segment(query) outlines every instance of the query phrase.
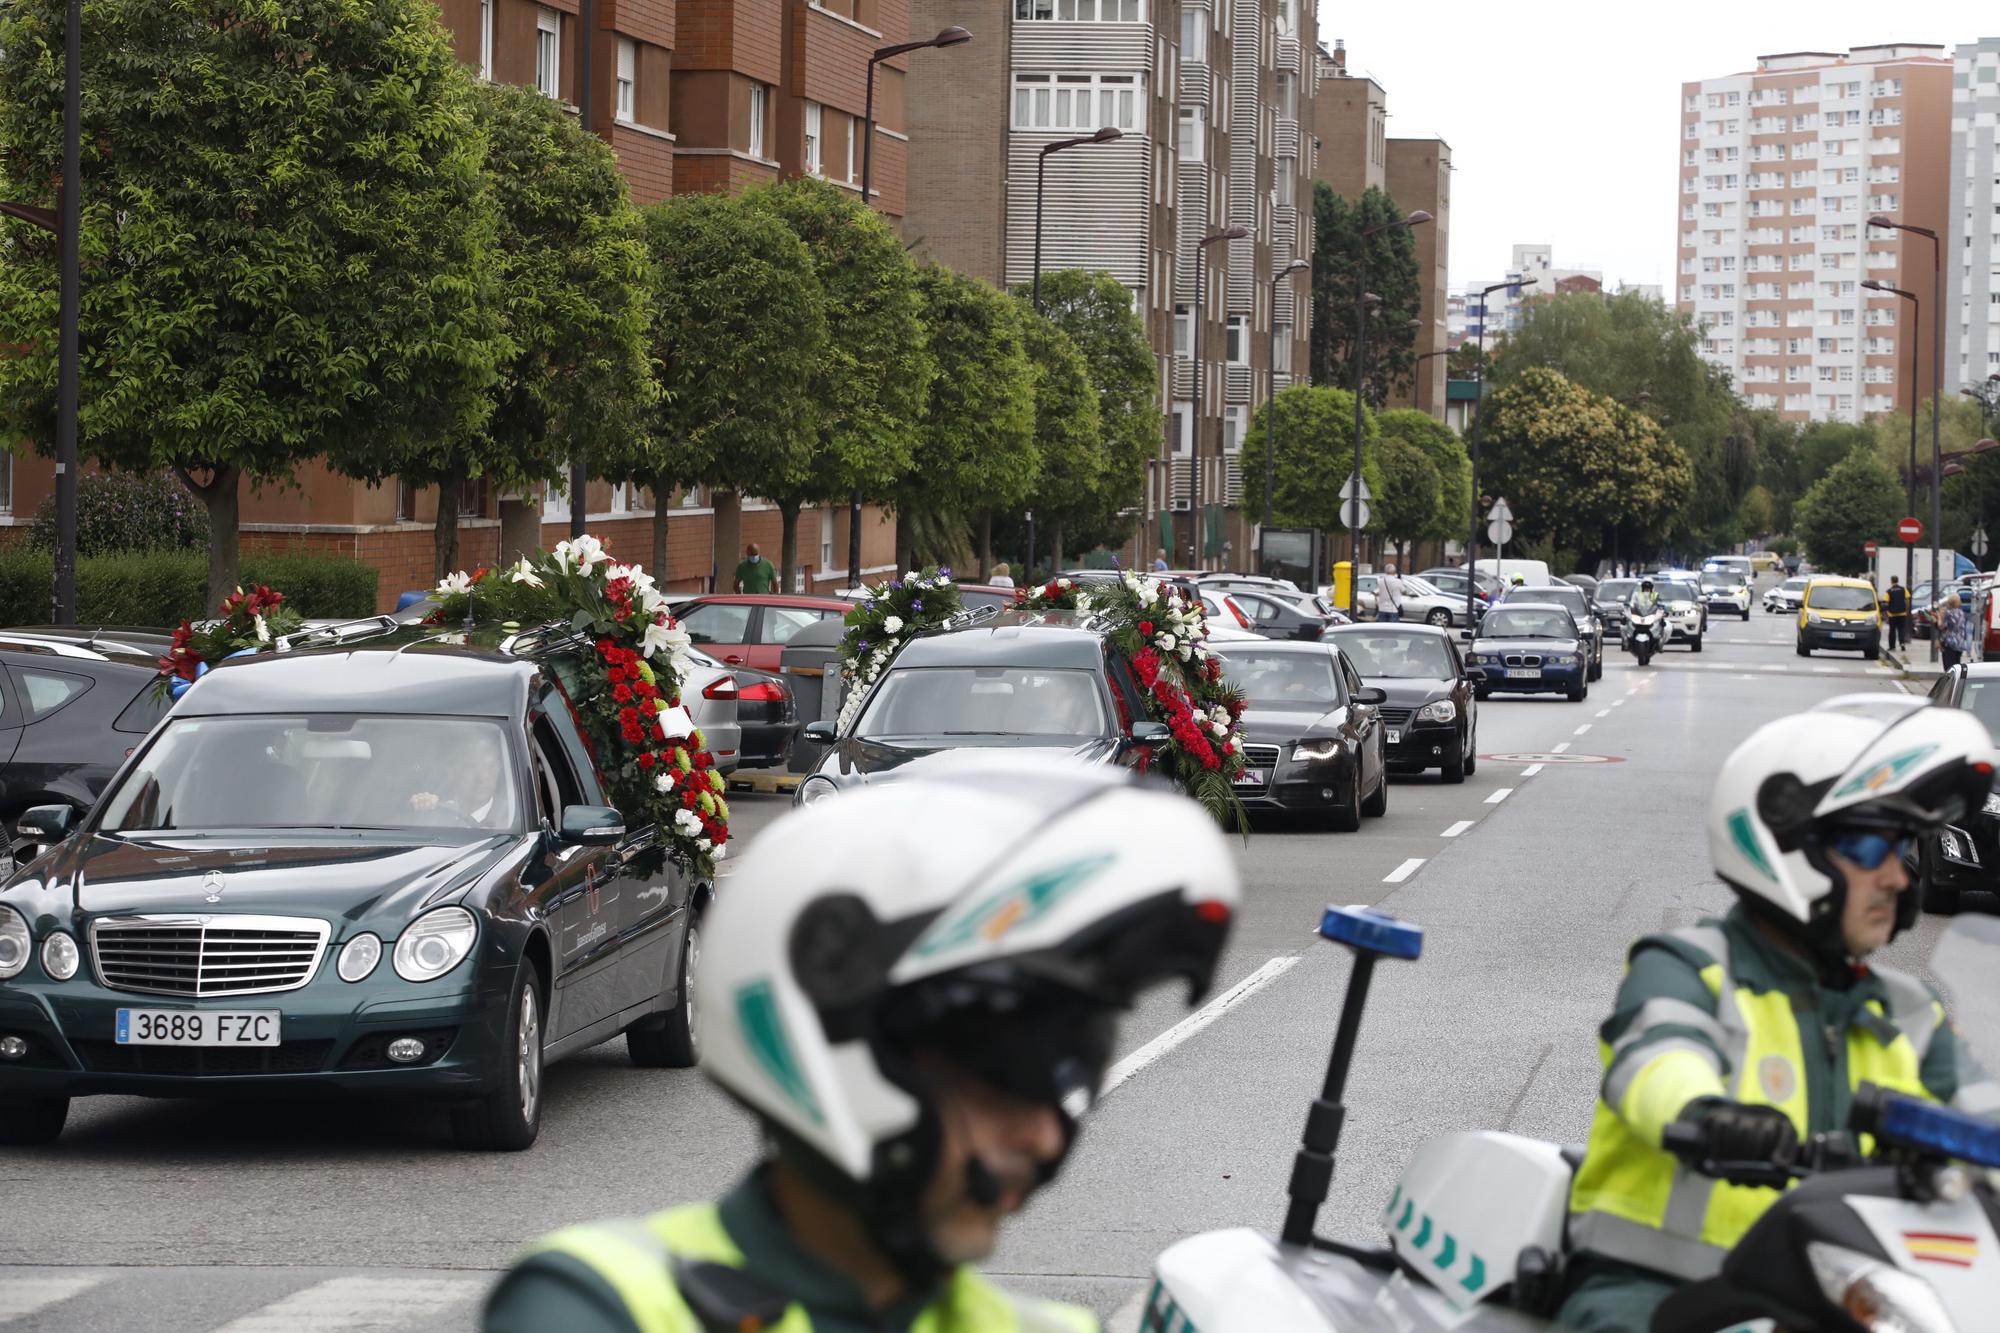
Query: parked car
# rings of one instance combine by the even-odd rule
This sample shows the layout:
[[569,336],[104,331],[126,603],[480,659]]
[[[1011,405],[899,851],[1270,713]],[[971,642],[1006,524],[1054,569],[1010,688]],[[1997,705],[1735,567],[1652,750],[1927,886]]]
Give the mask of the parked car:
[[1400,616],[1402,622],[1424,623],[1439,628],[1466,624],[1466,608],[1463,593],[1453,596],[1419,576],[1403,576],[1404,595]]
[[[689,672],[683,683],[682,699],[714,758],[716,768],[727,776],[742,764],[743,730],[741,724],[742,670],[727,665],[699,650],[689,650]],[[773,673],[754,672],[753,680]]]
[[778,669],[784,644],[803,627],[823,620],[843,618],[851,603],[836,598],[786,594],[711,594],[692,598],[674,607],[673,614],[695,643],[727,666],[747,665],[771,673]]
[[1475,673],[1475,696],[1482,700],[1495,692],[1564,693],[1571,702],[1582,701],[1588,694],[1589,652],[1569,608],[1554,602],[1507,601],[1490,610],[1472,642],[1467,661]]
[[1764,594],[1763,602],[1765,611],[1775,614],[1795,616],[1803,602],[1805,587],[1809,580],[1804,577],[1789,577],[1775,585]]
[[[1964,890],[2000,892],[2000,798],[1990,797],[1980,811],[1967,811],[1964,817],[1929,836],[1915,839],[1905,861],[1924,910],[1945,913],[1959,911]],[[2000,745],[2000,661],[1962,663],[1943,674],[1928,693],[1933,706],[1964,709],[1979,718]]]
[[1339,831],[1358,830],[1362,817],[1386,814],[1388,798],[1388,741],[1380,709],[1387,695],[1362,683],[1353,666],[1334,647],[1316,642],[1226,643],[1212,645],[1230,682],[1245,695],[1247,706],[1241,720],[1247,766],[1235,789],[1248,809],[1306,813]]
[[1328,617],[1315,612],[1309,613],[1286,601],[1264,593],[1238,589],[1223,594],[1250,620],[1249,628],[1265,638],[1317,641],[1328,627]]
[[[1374,589],[1374,576],[1364,575],[1355,580],[1353,590],[1354,619],[1373,620],[1378,615],[1379,602]],[[1326,585],[1317,590],[1317,595],[1320,601],[1334,607],[1345,615],[1348,609],[1348,603],[1336,599],[1334,585]]]
[[31,859],[44,849],[39,840],[19,834],[15,822],[28,808],[62,803],[79,818],[99,797],[125,758],[166,711],[170,701],[156,689],[159,659],[172,642],[164,631],[113,627],[41,627],[0,630],[0,811],[9,857],[0,859],[0,871]]
[[1436,627],[1413,624],[1351,625],[1330,631],[1326,641],[1337,647],[1366,685],[1383,690],[1387,699],[1378,709],[1386,729],[1385,741],[1392,770],[1417,772],[1436,767],[1446,783],[1459,783],[1476,769],[1477,719],[1471,674],[1462,657],[1456,637]]
[[1219,588],[1228,591],[1249,591],[1270,594],[1298,594],[1302,591],[1292,580],[1272,577],[1222,572],[1200,574],[1194,581],[1202,586]]
[[1726,566],[1702,572],[1699,581],[1704,606],[1710,610],[1736,615],[1747,621],[1751,615],[1752,596],[1748,578],[1731,567]]
[[1797,621],[1796,653],[1803,658],[1816,650],[1860,651],[1867,660],[1877,660],[1881,646],[1881,619],[1876,591],[1872,583],[1859,579],[1816,576],[1809,582]]
[[[718,754],[717,767],[728,773],[740,768],[785,767],[797,727],[796,707],[792,692],[783,675],[747,667],[731,668],[736,688],[734,702],[737,760],[725,769]],[[697,712],[693,718],[714,751],[715,736]],[[690,650],[690,660],[707,664],[715,661],[697,650]]]
[[918,636],[903,647],[878,679],[845,734],[831,721],[808,722],[803,736],[828,748],[795,793],[795,804],[806,805],[861,785],[890,779],[913,760],[953,749],[1021,747],[1065,750],[1089,762],[1137,765],[1141,754],[1168,739],[1167,728],[1147,719],[1143,694],[1127,666],[1085,614],[1001,611],[991,618]]
[[1604,635],[1602,626],[1596,618],[1590,597],[1581,589],[1567,584],[1540,585],[1526,585],[1509,588],[1500,605],[1524,603],[1556,604],[1568,610],[1576,627],[1587,658],[1587,679],[1593,681],[1602,677]]
[[[1468,576],[1462,568],[1437,567],[1420,571],[1417,576],[1463,606],[1465,600]],[[1473,614],[1476,621],[1504,591],[1504,586],[1496,578],[1480,574],[1473,583]]]
[[1770,573],[1779,571],[1783,566],[1782,559],[1772,552],[1761,551],[1752,553],[1749,557],[1754,571],[1761,573]]
[[1943,581],[1941,594],[1934,598],[1932,581],[1925,579],[1916,584],[1911,596],[1912,616],[1911,628],[1913,637],[1927,640],[1933,636],[1936,627],[1931,620],[1934,602],[1942,601],[1943,596],[1956,594],[1967,608],[1972,606],[1976,592],[1975,588],[1965,580],[1955,579]]
[[696,922],[714,886],[657,856],[656,834],[608,805],[604,783],[559,678],[573,640],[528,654],[402,638],[225,662],[188,691],[119,771],[93,809],[79,818],[68,804],[37,807],[21,821],[57,845],[0,890],[0,933],[20,942],[0,972],[0,1035],[23,1042],[26,1054],[0,1062],[0,1142],[44,1142],[59,1135],[72,1097],[99,1094],[199,1097],[354,1094],[438,1100],[450,1106],[454,1139],[468,1149],[525,1149],[542,1124],[544,1063],[624,1033],[635,1064],[686,1066],[697,1057],[690,992]]

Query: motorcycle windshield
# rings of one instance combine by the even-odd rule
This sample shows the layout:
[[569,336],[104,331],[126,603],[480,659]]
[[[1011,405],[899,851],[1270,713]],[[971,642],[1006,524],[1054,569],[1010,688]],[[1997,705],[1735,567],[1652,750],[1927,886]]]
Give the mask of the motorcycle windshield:
[[1949,1015],[1985,1070],[2000,1074],[2000,986],[1993,981],[2000,972],[2000,917],[1967,914],[1956,917],[1935,946],[1931,966],[1932,974],[1947,993]]

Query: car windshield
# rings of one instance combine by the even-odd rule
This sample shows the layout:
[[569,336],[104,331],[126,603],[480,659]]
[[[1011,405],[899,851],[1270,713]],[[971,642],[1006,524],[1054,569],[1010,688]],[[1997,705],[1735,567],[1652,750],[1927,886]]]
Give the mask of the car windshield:
[[1324,651],[1303,652],[1231,647],[1219,652],[1228,681],[1243,693],[1251,707],[1334,707],[1341,702],[1333,655]]
[[1413,593],[1419,596],[1441,596],[1441,590],[1426,580],[1418,576],[1404,576],[1403,581],[1406,592]]
[[1612,580],[1600,584],[1597,590],[1597,600],[1600,604],[1614,602],[1622,605],[1628,602],[1637,589],[1637,581],[1625,580]]
[[1041,737],[1059,741],[1106,735],[1109,730],[1105,702],[1095,674],[1086,669],[999,666],[907,667],[889,671],[856,725],[855,736],[880,739],[951,735]]
[[1572,639],[1576,637],[1575,624],[1565,612],[1553,609],[1503,607],[1490,611],[1479,632],[1480,638],[1541,638]]
[[1416,679],[1449,679],[1455,674],[1446,645],[1436,634],[1412,632],[1398,633],[1370,630],[1361,632],[1341,632],[1331,636],[1361,676],[1367,678]]
[[1674,581],[1655,581],[1655,593],[1661,602],[1694,602],[1700,600],[1697,586],[1690,583]]
[[1523,587],[1512,589],[1504,601],[1552,603],[1566,607],[1572,615],[1581,618],[1587,611],[1587,600],[1581,589],[1548,587]]
[[520,802],[505,732],[495,719],[390,715],[312,714],[171,718],[135,767],[104,797],[102,832],[260,828],[356,828],[514,831],[521,825]]
[[1961,705],[1984,723],[1990,735],[2000,744],[2000,678],[1987,679],[1967,679]]
[[1874,609],[1877,603],[1875,594],[1872,588],[1837,585],[1822,585],[1811,588],[1807,597],[1807,607],[1818,610],[1849,611],[1861,611]]
[[1739,575],[1726,570],[1705,572],[1701,577],[1701,586],[1705,589],[1717,589],[1728,590],[1740,585],[1743,581]]
[[1808,580],[1801,578],[1793,578],[1785,581],[1780,587],[1780,591],[1802,592]]

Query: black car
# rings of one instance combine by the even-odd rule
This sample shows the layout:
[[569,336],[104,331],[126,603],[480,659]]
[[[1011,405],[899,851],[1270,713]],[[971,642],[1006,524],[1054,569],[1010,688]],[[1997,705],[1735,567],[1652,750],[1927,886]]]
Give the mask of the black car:
[[64,804],[78,817],[93,804],[125,759],[171,703],[157,689],[159,659],[171,642],[157,630],[39,627],[0,630],[0,774],[0,816],[11,853],[23,863],[43,850],[37,839],[17,835],[16,820],[29,807]]
[[[1925,910],[1940,912],[1958,911],[1962,893],[1968,889],[2000,894],[2000,792],[1988,797],[1982,810],[1968,814],[1962,824],[1952,825],[1916,843],[1913,876]],[[1965,709],[1979,718],[1993,734],[2000,735],[2000,662],[1962,663],[1944,674],[1929,693],[1934,706]]]
[[1594,595],[1594,608],[1607,640],[1615,638],[1622,642],[1624,638],[1628,604],[1638,588],[1638,579],[1618,578],[1601,581]]
[[[798,721],[793,692],[782,674],[744,666],[731,667],[737,686],[737,710],[740,733],[738,769],[785,767],[789,759]],[[715,661],[696,651],[690,655],[698,660]]]
[[1476,706],[1472,680],[1461,657],[1457,637],[1431,626],[1395,623],[1336,627],[1328,632],[1326,641],[1336,645],[1366,685],[1382,690],[1387,700],[1379,709],[1386,731],[1389,762],[1393,770],[1415,772],[1437,767],[1446,783],[1459,783],[1476,768]]
[[1310,813],[1340,832],[1358,829],[1362,817],[1386,814],[1388,797],[1388,734],[1379,709],[1387,697],[1382,690],[1364,685],[1352,665],[1330,644],[1230,640],[1211,643],[1230,683],[1244,694],[1248,705],[1241,720],[1248,766],[1235,788],[1247,808]]
[[1126,663],[1088,617],[1070,613],[1001,611],[982,620],[921,635],[905,645],[878,679],[845,734],[831,721],[813,721],[804,728],[805,739],[828,748],[795,793],[795,804],[809,804],[863,784],[888,779],[912,760],[954,749],[1011,747],[1066,750],[1087,761],[1137,766],[1141,755],[1170,737],[1166,726],[1146,719],[1144,695]]
[[630,827],[613,807],[561,681],[563,647],[535,656],[414,639],[227,661],[191,688],[123,766],[93,809],[79,820],[68,805],[37,807],[22,822],[57,845],[0,889],[0,1142],[43,1142],[59,1135],[72,1096],[97,1094],[193,1097],[352,1094],[426,1098],[449,1104],[455,1141],[468,1148],[525,1149],[540,1129],[544,1063],[626,1033],[631,1058],[641,1066],[691,1066],[696,1054],[690,991],[696,922],[713,886],[664,857],[651,826]]
[[[1267,593],[1236,588],[1223,588],[1226,594],[1250,620],[1249,630],[1265,638],[1285,640],[1317,641],[1328,628],[1329,617],[1307,612],[1290,602]],[[1214,586],[1204,582],[1203,588]]]
[[1591,682],[1600,679],[1603,671],[1604,635],[1603,627],[1596,617],[1593,599],[1581,588],[1565,582],[1552,585],[1511,587],[1503,597],[1502,604],[1532,603],[1560,605],[1569,611],[1588,656],[1587,677]]
[[1541,693],[1560,692],[1574,703],[1588,696],[1588,649],[1567,607],[1551,603],[1511,602],[1498,605],[1488,614],[1472,643],[1466,659],[1474,675],[1476,698],[1485,699],[1493,692]]

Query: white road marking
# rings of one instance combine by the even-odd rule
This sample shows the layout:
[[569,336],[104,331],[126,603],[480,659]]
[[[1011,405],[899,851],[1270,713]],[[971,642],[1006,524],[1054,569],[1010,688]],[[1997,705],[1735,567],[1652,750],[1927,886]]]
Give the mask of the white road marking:
[[105,1280],[102,1276],[64,1276],[40,1278],[12,1278],[0,1280],[0,1324],[24,1318],[81,1293]]
[[1785,664],[1766,664],[1759,668],[1761,671],[1782,673],[1790,670],[1789,666]]
[[1476,821],[1467,820],[1456,822],[1441,833],[1441,837],[1454,839],[1475,826]]
[[1551,753],[1558,754],[1566,753],[1571,748],[1571,742],[1566,741],[1558,744],[1551,747]]
[[1498,804],[1511,794],[1513,788],[1499,788],[1487,797],[1485,803],[1490,804]]
[[1832,666],[1817,666],[1812,668],[1814,674],[1838,674],[1839,668]]
[[1145,1285],[1127,1302],[1108,1318],[1104,1326],[1104,1333],[1140,1333],[1140,1322],[1145,1313],[1147,1298],[1150,1292],[1150,1285]]
[[1270,959],[1235,985],[1210,1001],[1200,1009],[1161,1033],[1113,1065],[1105,1078],[1100,1100],[1125,1081],[1213,1023],[1225,1013],[1280,977],[1300,961],[1300,955],[1281,955]]
[[1622,706],[1625,700],[1621,699],[1613,702],[1612,707]]
[[1593,724],[1589,723],[1585,723],[1578,726],[1572,734],[1578,736],[1587,734],[1592,728]]
[[357,1331],[396,1329],[475,1301],[490,1284],[486,1278],[383,1278],[351,1276],[328,1280],[303,1289],[221,1326],[215,1333],[353,1333]]
[[1600,719],[1610,716],[1610,707],[1596,712],[1595,717]]
[[1534,763],[1523,769],[1520,776],[1523,778],[1531,777],[1540,772],[1544,766],[1542,763]]
[[1408,858],[1384,878],[1383,883],[1400,883],[1406,880],[1425,863],[1426,858]]

